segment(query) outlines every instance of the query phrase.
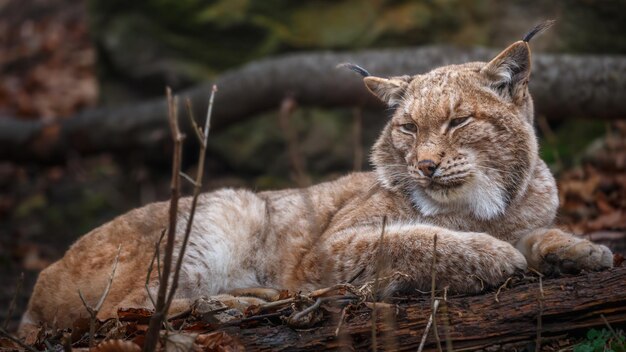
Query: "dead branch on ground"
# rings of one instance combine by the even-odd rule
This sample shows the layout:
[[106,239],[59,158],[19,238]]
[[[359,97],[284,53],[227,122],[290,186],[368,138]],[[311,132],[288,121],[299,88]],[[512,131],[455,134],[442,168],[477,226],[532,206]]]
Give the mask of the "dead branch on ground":
[[95,326],[97,315],[109,293],[112,284],[119,260],[121,249],[121,245],[119,245],[117,252],[110,275],[104,290],[100,298],[97,303],[94,307],[90,306],[86,301],[80,289],[78,291],[79,296],[84,306],[88,312],[90,316],[89,344],[89,349],[94,347],[95,330]]
[[[381,107],[380,103],[365,89],[361,79],[347,70],[336,70],[336,64],[343,62],[354,62],[368,69],[377,76],[386,76],[423,73],[433,68],[447,64],[489,60],[500,51],[481,48],[457,48],[441,46],[414,48],[373,50],[350,53],[311,52],[294,54],[256,61],[237,69],[223,73],[215,82],[221,89],[214,113],[213,129],[217,130],[252,117],[260,113],[278,108],[286,94],[292,94],[300,106],[339,107]],[[147,152],[157,150],[168,142],[167,123],[161,116],[167,105],[161,98],[119,107],[88,110],[51,124],[38,120],[21,120],[9,117],[0,118],[0,159],[15,160],[64,161],[69,150],[83,155],[105,151],[125,153],[132,149]],[[533,75],[530,86],[537,112],[551,119],[571,118],[576,116],[590,118],[618,119],[626,116],[626,56],[558,55],[535,53],[533,57]],[[213,83],[207,83],[185,91],[180,96],[193,100],[196,115],[203,114]]]

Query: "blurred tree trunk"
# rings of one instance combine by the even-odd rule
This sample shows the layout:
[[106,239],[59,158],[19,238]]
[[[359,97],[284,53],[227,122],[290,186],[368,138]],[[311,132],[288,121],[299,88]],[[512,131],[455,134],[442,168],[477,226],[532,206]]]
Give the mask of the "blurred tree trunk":
[[[214,131],[265,111],[277,108],[286,96],[292,96],[300,106],[344,107],[349,106],[383,108],[367,91],[358,75],[345,69],[335,69],[336,65],[343,62],[352,62],[367,68],[373,75],[385,76],[422,73],[442,65],[475,61],[486,61],[496,55],[497,51],[480,48],[463,49],[441,46],[433,46],[410,49],[375,50],[352,53],[319,52],[296,54],[253,62],[237,70],[226,72],[215,81],[179,93],[192,100],[196,116],[204,116],[206,104],[213,82],[218,86],[212,122]],[[168,140],[165,98],[114,108],[104,108],[85,111],[56,123],[48,124],[38,121],[23,121],[5,117],[0,119],[0,159],[50,161],[63,160],[70,149],[82,155],[104,151],[121,152],[136,149],[150,151],[159,150]],[[531,81],[531,92],[535,100],[536,111],[552,120],[577,116],[606,119],[626,118],[626,57],[617,56],[567,55],[538,54],[533,56],[533,75]]]

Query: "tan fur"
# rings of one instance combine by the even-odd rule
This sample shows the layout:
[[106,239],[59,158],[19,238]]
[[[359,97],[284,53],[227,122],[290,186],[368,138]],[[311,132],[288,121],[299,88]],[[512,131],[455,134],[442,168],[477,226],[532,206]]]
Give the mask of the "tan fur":
[[[476,292],[502,282],[515,271],[526,269],[528,264],[546,273],[581,270],[597,270],[612,266],[610,250],[551,228],[559,204],[554,179],[540,158],[533,126],[533,104],[527,88],[530,71],[530,51],[526,41],[512,44],[491,62],[446,66],[424,74],[391,78],[366,77],[366,86],[396,110],[371,152],[375,172],[351,174],[334,181],[306,188],[254,193],[243,190],[222,190],[201,195],[176,298],[181,302],[247,287],[271,287],[305,291],[351,280],[358,284],[373,279],[379,259],[383,261],[381,277],[398,271],[407,275],[388,282],[384,292],[429,290],[434,235],[437,234],[437,287],[447,286],[454,292]],[[80,288],[89,303],[97,300],[106,284],[118,245],[122,246],[118,269],[109,295],[98,317],[102,319],[115,316],[117,307],[151,307],[143,283],[157,237],[166,226],[168,203],[162,202],[131,211],[94,230],[76,242],[62,258],[41,273],[22,323],[22,331],[42,321],[64,327],[86,314],[77,293]],[[188,215],[190,199],[182,199],[178,233],[182,233]],[[424,165],[433,166],[432,178],[424,174]],[[382,217],[389,221],[381,241]],[[152,293],[157,284],[155,275],[149,280]]]

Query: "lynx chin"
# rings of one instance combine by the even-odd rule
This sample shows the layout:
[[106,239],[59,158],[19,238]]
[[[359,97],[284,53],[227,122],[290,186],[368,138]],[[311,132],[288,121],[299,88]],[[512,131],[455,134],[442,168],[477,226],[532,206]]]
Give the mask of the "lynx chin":
[[[366,87],[394,111],[370,153],[373,172],[353,173],[336,180],[304,188],[253,193],[247,190],[223,189],[201,195],[183,265],[175,305],[183,306],[198,297],[218,295],[242,288],[265,287],[306,291],[352,280],[355,285],[371,280],[375,274],[378,251],[385,258],[380,278],[399,271],[406,275],[386,281],[381,294],[430,289],[433,235],[437,235],[437,287],[463,293],[477,293],[485,286],[502,284],[513,272],[531,267],[545,274],[607,269],[613,265],[610,249],[552,227],[559,201],[554,178],[538,154],[538,145],[533,126],[533,102],[528,89],[531,70],[531,55],[528,42],[541,26],[488,62],[475,62],[441,67],[422,74],[384,78],[375,77],[356,65],[345,65],[363,75]],[[78,294],[79,288],[88,302],[97,302],[106,284],[118,247],[122,246],[113,286],[97,318],[104,319],[116,316],[118,307],[152,307],[144,284],[153,249],[167,223],[168,202],[160,202],[135,209],[95,229],[76,241],[62,258],[41,272],[20,327],[22,333],[42,322],[68,328],[77,317],[87,315]],[[189,213],[190,199],[181,199],[178,233],[182,235]],[[154,297],[158,283],[155,270],[149,285]],[[379,242],[383,217],[388,221],[383,239]]]

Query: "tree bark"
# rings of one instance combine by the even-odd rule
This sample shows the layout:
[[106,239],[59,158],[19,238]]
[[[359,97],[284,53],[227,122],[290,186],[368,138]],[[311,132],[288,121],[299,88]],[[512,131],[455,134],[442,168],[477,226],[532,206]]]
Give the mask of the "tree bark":
[[[558,339],[562,339],[574,333],[583,334],[589,329],[607,327],[601,315],[615,328],[624,327],[626,323],[626,267],[619,267],[608,271],[558,279],[542,280],[543,298],[538,281],[509,289],[503,288],[497,296],[495,292],[469,297],[448,297],[447,309],[449,320],[449,336],[445,331],[443,308],[441,302],[437,315],[438,333],[445,350],[446,337],[451,340],[455,351],[474,350],[497,346],[505,351],[536,345],[539,315],[541,319],[541,344]],[[252,328],[231,328],[228,333],[243,343],[248,351],[280,350],[301,351],[314,351],[343,348],[350,350],[372,350],[371,309],[363,308],[354,313],[348,314],[342,326],[339,337],[335,336],[337,322],[327,321],[323,327],[310,330],[297,331],[283,325]],[[376,325],[378,350],[417,350],[421,340],[431,311],[429,297],[401,304],[394,319],[384,319],[384,310],[380,308]],[[436,341],[430,328],[424,351],[436,350]]]
[[[212,85],[217,84],[219,91],[216,96],[212,130],[219,129],[268,110],[277,108],[286,96],[293,96],[300,106],[333,107],[348,106],[383,107],[367,92],[358,74],[335,68],[341,62],[352,62],[367,68],[373,75],[385,76],[422,73],[440,65],[488,60],[496,55],[498,51],[481,48],[456,48],[444,46],[431,46],[411,49],[372,50],[352,53],[319,52],[295,54],[253,62],[239,69],[224,73],[217,80],[182,92],[180,96],[192,99],[196,116],[203,116]],[[126,152],[130,149],[159,150],[168,139],[165,98],[116,108],[101,108],[84,111],[59,122],[49,124],[39,121],[26,121],[5,117],[0,119],[0,159],[46,161],[64,159],[68,151],[86,154],[104,151]],[[593,118],[612,119],[626,117],[626,56],[563,55],[538,54],[533,56],[534,65],[531,86],[537,112],[553,119],[581,116]]]

